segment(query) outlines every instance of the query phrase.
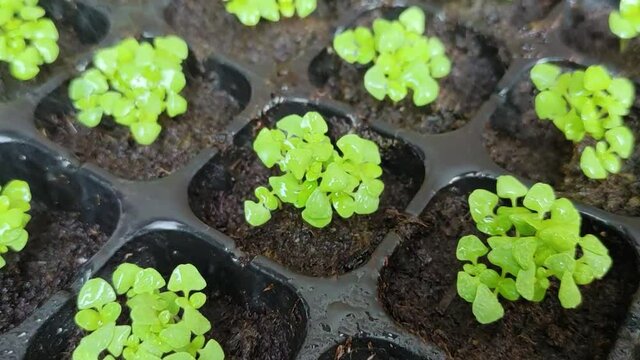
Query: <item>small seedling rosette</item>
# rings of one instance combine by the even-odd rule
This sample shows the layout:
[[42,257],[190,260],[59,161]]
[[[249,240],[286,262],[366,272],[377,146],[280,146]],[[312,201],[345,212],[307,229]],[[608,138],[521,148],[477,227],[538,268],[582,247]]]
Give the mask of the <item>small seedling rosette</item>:
[[[0,255],[5,254],[10,251],[18,252],[24,249],[27,244],[29,235],[25,228],[32,217],[27,213],[31,208],[30,204],[32,197],[28,183],[21,180],[12,180],[3,187],[0,192]],[[6,261],[1,255],[0,258],[0,269],[6,265]]]
[[[206,303],[206,295],[201,291],[208,285],[195,266],[188,264],[179,265],[174,269],[167,285],[161,274],[153,268],[142,268],[132,263],[123,263],[113,272],[111,284],[101,278],[90,279],[84,285],[78,295],[77,306],[79,310],[75,317],[76,324],[88,333],[73,352],[73,360],[123,359],[128,360],[141,359],[158,360],[224,360],[224,352],[216,340],[206,340],[205,336],[211,329],[211,322],[198,311]],[[128,308],[128,320],[126,325],[119,325],[123,302]]]
[[383,101],[387,96],[394,102],[399,102],[407,96],[410,88],[413,92],[413,103],[417,106],[425,106],[437,100],[440,87],[436,80],[446,77],[451,71],[452,64],[445,52],[445,45],[436,37],[428,37],[424,35],[426,21],[424,11],[417,7],[409,7],[399,16],[398,20],[390,21],[383,19],[374,20],[372,29],[361,27],[343,32],[334,38],[333,48],[340,57],[351,64],[372,65],[365,74],[364,83],[366,89],[376,100]]
[[300,18],[305,18],[315,11],[317,7],[317,0],[224,0],[227,12],[235,15],[241,23],[247,26],[255,26],[263,19],[274,22],[280,21],[281,17],[290,18],[297,14]]
[[302,210],[302,218],[312,226],[320,228],[327,226],[331,222],[333,215],[333,209],[343,218],[348,218],[355,214],[364,215],[373,213],[378,209],[379,198],[384,189],[384,184],[378,178],[382,175],[381,160],[378,147],[375,143],[354,134],[348,134],[338,139],[336,149],[327,135],[328,125],[318,112],[309,112],[303,116],[290,115],[278,121],[275,129],[262,129],[257,136],[253,145],[255,152],[266,167],[271,168],[277,165],[283,175],[270,177],[269,182],[271,189],[260,187],[254,191],[258,201],[247,200],[244,204],[246,221],[253,226],[260,226],[270,220],[272,211],[276,210],[284,204],[290,204]]
[[186,85],[186,78],[181,64],[188,56],[189,51],[186,43],[176,36],[156,37],[152,43],[129,38],[113,47],[100,50],[95,54],[93,62],[94,67],[88,70],[69,84],[69,96],[78,112],[77,118],[80,123],[91,128],[98,126],[105,116],[111,116],[117,124],[129,127],[135,141],[142,145],[151,145],[161,133],[162,128],[158,121],[161,114],[165,113],[172,118],[187,112],[188,103],[180,94]]
[[624,40],[628,40],[637,37],[640,32],[640,1],[636,0],[621,0],[620,3],[619,10],[611,12],[609,19],[609,23],[610,29],[615,35]]
[[592,179],[605,179],[611,174],[619,173],[622,168],[622,160],[630,157],[635,146],[635,138],[632,131],[624,124],[624,117],[628,115],[635,100],[635,86],[630,80],[620,77],[612,77],[603,66],[595,65],[586,69],[563,73],[561,67],[547,63],[541,63],[531,69],[531,79],[539,91],[535,99],[535,111],[541,120],[551,120],[558,129],[563,132],[567,140],[579,143],[588,138],[596,140],[596,146],[586,146],[581,155],[580,167],[585,175]]
[[528,188],[512,176],[499,176],[497,182],[497,194],[483,189],[474,190],[468,198],[471,215],[479,231],[489,236],[486,243],[474,235],[463,236],[459,241],[456,252],[456,258],[464,263],[463,270],[458,273],[457,288],[459,296],[472,304],[473,314],[482,325],[494,322],[504,317],[504,309],[498,299],[498,295],[512,302],[522,298],[535,302],[543,301],[553,278],[560,282],[558,296],[562,306],[569,309],[578,307],[583,300],[578,285],[586,285],[597,279],[602,279],[611,267],[612,263],[608,250],[594,234],[580,235],[581,215],[567,198],[556,198],[553,190],[548,184],[538,183]]
[[11,75],[20,80],[29,80],[35,78],[40,71],[40,67],[44,64],[51,64],[58,58],[59,54],[58,40],[59,34],[55,25],[51,20],[45,17],[45,10],[38,6],[38,0],[0,0],[0,61],[8,63]]

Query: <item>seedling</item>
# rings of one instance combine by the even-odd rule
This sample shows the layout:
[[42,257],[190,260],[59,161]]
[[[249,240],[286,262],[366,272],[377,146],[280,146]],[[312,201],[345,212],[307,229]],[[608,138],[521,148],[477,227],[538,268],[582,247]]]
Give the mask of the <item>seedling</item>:
[[[184,264],[176,267],[167,284],[161,275],[153,268],[141,268],[131,263],[122,263],[112,275],[112,285],[101,278],[94,278],[86,282],[78,295],[77,304],[79,310],[75,316],[75,323],[88,333],[73,352],[73,360],[94,360],[101,359],[114,360],[118,358],[129,360],[141,359],[156,360],[224,360],[224,354],[220,345],[214,340],[208,340],[205,345],[205,335],[212,328],[209,320],[198,311],[206,303],[206,295],[200,291],[206,287],[206,281],[192,264]],[[123,312],[120,300],[125,301],[129,311]],[[168,290],[161,291],[166,284]]]
[[280,20],[281,16],[288,18],[293,17],[296,13],[299,17],[304,18],[308,16],[316,10],[317,4],[317,0],[225,0],[227,12],[236,15],[240,22],[247,26],[254,26],[258,24],[261,18],[263,18],[269,21],[276,22]]
[[612,11],[609,17],[609,23],[610,29],[613,33],[624,41],[627,41],[636,37],[637,37],[640,32],[640,2],[636,0],[621,0],[620,2],[619,11]]
[[[0,192],[0,255],[8,252],[10,250],[17,252],[21,251],[26,246],[28,239],[28,233],[25,229],[25,227],[32,217],[27,212],[31,209],[30,202],[32,198],[29,185],[25,181],[19,180],[12,180],[5,185]],[[0,256],[0,269],[6,265],[6,261]]]
[[562,131],[567,139],[577,144],[587,138],[591,138],[597,141],[595,146],[586,146],[581,155],[580,166],[584,174],[591,179],[604,179],[611,173],[615,174],[621,171],[622,159],[628,159],[633,152],[635,141],[632,131],[624,125],[623,117],[628,115],[635,99],[635,88],[633,83],[625,78],[612,78],[603,66],[591,66],[584,71],[580,70],[562,73],[560,67],[546,63],[535,65],[531,72],[531,79],[540,92],[535,99],[535,110],[540,119],[551,120],[558,129]]
[[188,55],[188,45],[181,39],[175,36],[156,37],[152,44],[148,42],[140,42],[130,37],[116,46],[98,51],[95,55],[93,61],[94,66],[72,81],[69,87],[69,96],[78,112],[77,118],[80,123],[91,128],[98,126],[105,115],[113,117],[117,124],[129,127],[135,141],[142,145],[150,145],[157,139],[162,129],[157,119],[164,111],[171,119],[187,111],[187,101],[180,94],[186,85],[186,79],[181,65]]
[[541,302],[554,278],[560,281],[558,297],[563,308],[576,308],[583,300],[578,285],[586,285],[597,279],[602,279],[611,267],[612,262],[607,249],[595,235],[580,236],[581,215],[567,198],[556,199],[553,189],[547,184],[537,183],[529,189],[512,176],[500,176],[497,181],[497,194],[481,189],[473,191],[469,198],[470,213],[479,231],[490,236],[486,241],[489,247],[475,235],[464,236],[459,241],[456,252],[457,258],[465,263],[457,278],[457,293],[465,300],[473,304],[472,309],[477,321],[483,324],[492,323],[503,317],[504,310],[498,299],[498,294],[509,301],[515,301],[522,297],[528,301]]
[[255,191],[258,202],[248,200],[243,204],[247,222],[253,226],[261,226],[271,219],[271,212],[281,207],[282,203],[290,204],[302,210],[302,218],[312,226],[320,228],[327,226],[331,222],[333,214],[332,206],[342,218],[348,218],[355,214],[365,215],[375,212],[379,205],[379,197],[384,189],[384,183],[378,179],[382,174],[381,160],[377,144],[353,134],[345,135],[338,140],[336,150],[326,134],[329,128],[322,116],[316,112],[310,112],[303,116],[290,115],[278,121],[276,125],[277,129],[261,129],[253,144],[253,148],[264,165],[270,168],[277,164],[283,175],[270,177],[269,182],[271,190],[266,187],[258,187]]
[[9,64],[9,69],[12,76],[23,81],[35,78],[40,71],[40,65],[53,63],[59,56],[59,48],[57,44],[59,36],[56,26],[51,20],[45,17],[45,10],[38,6],[38,0],[0,0],[0,60]]
[[439,93],[439,85],[436,80],[447,76],[451,70],[451,62],[445,53],[445,45],[436,37],[423,36],[426,22],[424,12],[418,7],[410,7],[402,13],[395,22],[377,18],[373,23],[372,30],[364,27],[358,27],[354,30],[345,31],[334,38],[333,47],[338,55],[350,64],[357,63],[363,65],[373,64],[367,71],[364,78],[365,89],[377,100],[382,101],[387,95],[394,103],[403,100],[408,94],[408,89],[413,90],[413,101],[416,106],[424,106],[435,101]]

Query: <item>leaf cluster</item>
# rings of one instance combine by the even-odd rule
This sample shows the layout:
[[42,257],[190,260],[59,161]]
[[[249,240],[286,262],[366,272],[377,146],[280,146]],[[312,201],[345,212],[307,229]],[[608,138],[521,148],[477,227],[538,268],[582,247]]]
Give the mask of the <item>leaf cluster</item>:
[[53,63],[59,56],[58,40],[59,36],[56,26],[51,20],[45,17],[45,10],[38,6],[38,0],[0,0],[0,61],[7,62],[12,76],[20,80],[29,80],[35,78],[39,72],[42,65]]
[[[0,255],[12,251],[19,252],[26,246],[29,236],[25,228],[32,217],[27,213],[31,208],[30,202],[32,197],[28,183],[21,180],[11,180],[0,190]],[[6,261],[0,256],[0,269],[6,265]]]
[[187,102],[180,94],[186,85],[186,78],[183,72],[182,63],[188,56],[188,45],[181,39],[175,36],[155,37],[153,44],[129,38],[115,46],[97,51],[92,62],[94,66],[72,81],[69,87],[69,95],[75,108],[79,110],[78,121],[88,127],[95,127],[99,125],[104,115],[111,116],[117,124],[129,127],[135,141],[142,145],[149,145],[156,140],[162,129],[157,119],[164,111],[171,118],[187,112]]
[[279,21],[281,17],[292,18],[296,13],[299,17],[304,18],[308,16],[316,10],[317,4],[317,0],[226,0],[226,11],[237,16],[240,22],[247,26],[254,26],[258,24],[261,18],[274,22]]
[[[477,320],[484,325],[503,318],[504,310],[498,299],[498,294],[511,302],[521,298],[538,303],[543,300],[553,277],[560,281],[558,297],[563,308],[575,308],[581,303],[582,298],[578,285],[585,285],[603,277],[611,267],[612,262],[607,249],[596,236],[590,234],[580,237],[581,215],[567,198],[556,199],[553,189],[547,184],[537,183],[529,189],[512,176],[500,176],[497,182],[497,194],[481,189],[475,190],[469,197],[470,212],[478,230],[490,236],[487,240],[488,246],[475,235],[463,236],[457,244],[456,257],[465,263],[457,278],[457,293],[466,301],[472,303],[473,312]],[[478,261],[485,256],[487,261]]]
[[620,2],[619,11],[612,11],[609,17],[609,26],[611,31],[617,36],[622,39],[631,39],[637,37],[640,32],[640,1],[636,0],[621,0]]
[[255,190],[257,202],[248,200],[243,204],[247,222],[253,226],[260,226],[270,220],[272,211],[278,209],[284,202],[302,210],[302,218],[314,227],[323,228],[331,222],[333,214],[332,206],[342,218],[348,218],[355,214],[371,214],[378,209],[380,196],[384,189],[384,183],[378,179],[382,174],[380,151],[375,143],[354,134],[346,134],[338,140],[336,149],[327,135],[328,125],[318,112],[310,112],[303,116],[290,115],[278,121],[275,129],[262,129],[254,141],[253,148],[264,165],[271,168],[277,164],[283,175],[270,177],[269,182],[271,189],[260,187]]
[[413,101],[416,106],[424,106],[435,101],[439,93],[439,85],[436,80],[447,76],[451,70],[451,62],[446,55],[443,43],[436,37],[428,37],[424,35],[426,21],[424,11],[416,6],[406,9],[395,22],[377,18],[373,23],[372,29],[361,27],[343,32],[334,38],[333,47],[338,55],[350,64],[357,63],[363,65],[374,63],[367,71],[364,78],[365,89],[380,102],[387,96],[394,102],[402,101],[408,94],[408,89],[413,90]]
[[604,179],[611,173],[618,173],[622,166],[622,160],[630,157],[634,149],[635,141],[632,131],[624,124],[623,117],[628,115],[635,99],[635,88],[633,83],[624,77],[613,78],[603,66],[589,66],[585,71],[580,70],[562,73],[561,68],[555,65],[544,63],[535,66],[531,72],[531,79],[540,92],[535,99],[535,109],[539,118],[552,121],[557,128],[562,131],[567,139],[579,143],[587,136],[597,140],[596,146],[586,146],[581,155],[580,167],[586,176],[593,179]]
[[[126,360],[224,360],[223,350],[215,340],[210,340],[205,343],[205,334],[210,331],[211,325],[207,318],[202,315],[199,310],[206,302],[206,295],[200,291],[206,287],[206,281],[192,264],[179,265],[174,269],[167,285],[162,276],[154,268],[141,268],[131,263],[122,263],[112,275],[112,285],[101,278],[89,279],[82,288],[77,299],[78,311],[75,316],[75,321],[78,326],[89,333],[81,341],[73,353],[73,360],[95,360],[100,359],[113,360],[120,357]],[[118,301],[117,295],[126,297],[128,319],[126,325],[118,325],[124,310]],[[166,284],[167,290],[161,291]]]

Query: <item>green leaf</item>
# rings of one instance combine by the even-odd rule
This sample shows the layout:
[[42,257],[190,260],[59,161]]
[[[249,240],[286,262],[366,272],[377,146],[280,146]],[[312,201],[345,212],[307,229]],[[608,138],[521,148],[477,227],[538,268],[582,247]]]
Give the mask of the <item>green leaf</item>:
[[186,347],[190,343],[191,339],[191,334],[190,330],[188,326],[185,322],[179,322],[181,323],[167,325],[167,327],[160,332],[160,338],[170,346],[174,349],[178,349]]
[[183,97],[173,92],[171,92],[167,95],[166,102],[167,115],[172,118],[185,113],[187,111],[188,105],[187,100]]
[[609,145],[611,150],[619,155],[621,158],[626,159],[630,157],[633,152],[634,147],[635,143],[635,139],[632,132],[629,128],[625,126],[615,128],[608,130],[605,134],[605,138]]
[[540,239],[548,246],[559,252],[573,251],[579,239],[579,235],[575,228],[568,227],[563,224],[559,224],[550,226],[539,231],[537,235],[539,239]]
[[488,324],[498,320],[504,316],[504,310],[502,306],[499,302],[496,295],[492,293],[486,285],[480,284],[477,289],[477,293],[472,305],[473,313],[480,324]]
[[518,239],[514,242],[513,249],[513,256],[519,265],[524,269],[528,269],[531,267],[535,267],[534,256],[536,250],[538,245],[535,237],[524,237]]
[[164,51],[173,55],[179,59],[183,60],[187,59],[189,51],[188,47],[185,41],[180,38],[176,36],[172,36],[158,37],[154,38],[154,44],[155,48]]
[[553,119],[567,115],[568,111],[567,103],[564,99],[561,94],[551,91],[542,91],[536,96],[535,101],[535,109],[538,117],[544,120],[549,119]]
[[283,158],[281,151],[282,143],[284,140],[284,134],[279,131],[272,131],[265,128],[260,131],[253,144],[253,148],[265,166],[269,168],[273,167],[275,164]]
[[548,212],[551,208],[555,200],[555,195],[552,187],[546,184],[540,183],[535,183],[529,190],[523,201],[524,206],[539,213],[544,213]]
[[143,269],[138,266],[134,264],[128,263],[123,263],[117,267],[112,276],[112,282],[115,288],[116,293],[120,295],[124,294],[130,290],[134,283],[137,275]]
[[480,273],[479,278],[481,282],[491,289],[497,288],[501,277],[500,276],[495,270],[491,269],[485,269],[481,272]]
[[198,351],[199,356],[199,360],[224,360],[225,356],[222,348],[218,342],[212,339],[207,342],[204,348]]
[[516,287],[521,296],[526,299],[531,301],[534,299],[535,295],[536,271],[536,267],[530,267],[527,269],[520,270],[517,274],[516,283]]
[[348,218],[352,216],[355,210],[355,201],[352,197],[345,193],[339,192],[331,195],[332,204],[337,213],[343,218]]
[[156,270],[152,268],[146,268],[136,274],[136,277],[133,286],[133,291],[137,294],[152,293],[157,290],[165,286],[166,282],[160,273]]
[[365,87],[368,92],[375,98],[380,101],[384,99],[387,93],[387,89],[388,83],[386,76],[382,68],[377,65],[375,65],[370,68],[366,71],[364,78]]
[[405,10],[400,14],[399,19],[400,23],[406,28],[406,30],[420,35],[424,33],[426,20],[425,15],[421,8],[416,6],[412,6]]
[[201,314],[198,310],[191,308],[185,308],[184,311],[182,320],[190,331],[197,335],[202,335],[206,333],[211,329],[211,325],[208,319]]
[[564,308],[576,308],[581,303],[582,299],[580,291],[574,281],[573,276],[571,272],[565,272],[562,278],[559,291],[559,297],[561,304]]
[[38,51],[45,63],[50,64],[54,62],[58,58],[59,54],[59,48],[55,40],[47,39],[39,39],[32,41],[32,44]]
[[591,283],[595,278],[593,271],[588,265],[577,261],[573,276],[576,284],[581,285],[586,285]]
[[583,172],[588,178],[595,179],[605,179],[607,176],[607,172],[604,167],[601,163],[598,157],[594,148],[588,145],[583,151],[581,155],[580,162],[580,167]]
[[373,141],[361,138],[360,136],[353,134],[349,134],[340,138],[337,143],[338,148],[341,150],[345,158],[352,161],[357,164],[364,163],[380,164],[381,162],[380,154],[377,145]]
[[517,290],[516,283],[512,278],[505,278],[500,280],[497,288],[500,294],[506,299],[511,301],[515,301],[519,299],[520,295]]
[[461,238],[458,243],[456,251],[456,256],[458,260],[463,261],[469,261],[476,264],[478,258],[483,256],[487,254],[489,249],[483,243],[477,236],[473,235],[468,235]]
[[497,179],[497,195],[501,198],[512,199],[514,200],[518,198],[524,197],[528,192],[528,188],[519,181],[519,180],[512,176],[499,176]]
[[480,284],[480,282],[478,278],[472,276],[464,271],[458,272],[456,285],[459,296],[468,302],[472,302],[475,300],[477,289]]
[[558,253],[547,258],[544,263],[545,267],[554,275],[561,280],[563,278],[566,272],[571,273],[575,270],[575,265],[576,263],[574,258],[571,254],[567,253]]
[[625,18],[617,11],[612,11],[609,17],[609,26],[612,32],[616,35],[622,39],[632,39],[638,35],[638,30],[633,22]]
[[162,129],[160,125],[154,122],[138,122],[131,125],[131,130],[133,137],[138,144],[142,145],[147,146],[152,144],[158,137]]
[[578,242],[582,249],[587,250],[597,255],[608,256],[609,254],[608,250],[604,244],[595,236],[591,234],[588,234],[583,237]]
[[530,74],[531,79],[535,86],[540,91],[548,90],[556,84],[557,80],[561,73],[561,68],[555,65],[548,63],[541,63],[533,67]]
[[168,290],[175,292],[182,291],[185,295],[193,291],[199,291],[204,289],[207,285],[205,280],[195,266],[191,264],[181,264],[176,267],[172,273],[168,285]]
[[190,354],[186,352],[177,352],[179,353],[174,353],[167,356],[162,359],[163,360],[195,360],[195,358]]
[[86,309],[78,311],[74,318],[76,324],[81,328],[88,331],[94,331],[99,328],[101,324],[101,320],[100,316],[98,312],[92,309]]
[[379,198],[376,196],[371,196],[367,190],[367,189],[361,186],[358,189],[354,196],[355,206],[355,213],[362,215],[366,215],[374,213],[378,209],[379,203]]
[[316,10],[317,4],[317,0],[295,0],[296,11],[299,17],[304,18],[308,16]]
[[328,130],[327,124],[321,115],[317,112],[308,112],[303,116],[300,124],[301,128],[308,131],[313,134],[325,134]]
[[587,68],[585,72],[584,81],[584,85],[587,90],[592,91],[602,91],[608,89],[612,81],[612,80],[607,70],[602,66],[598,65],[594,65]]
[[116,326],[114,330],[114,334],[112,340],[107,349],[109,353],[116,357],[120,356],[124,348],[126,342],[131,332],[131,326]]
[[565,198],[560,198],[555,201],[551,209],[551,220],[563,223],[567,226],[572,226],[578,231],[580,227],[581,221],[581,216],[580,214],[571,201]]
[[92,308],[99,308],[110,302],[115,301],[116,295],[111,285],[101,278],[95,278],[87,281],[80,290],[77,301],[77,307],[81,310]]
[[583,249],[583,255],[578,261],[589,266],[592,270],[593,274],[596,279],[600,279],[604,277],[611,267],[612,265],[612,259],[607,255],[599,255],[590,251]]
[[316,189],[310,196],[307,201],[305,210],[302,213],[303,219],[313,226],[320,228],[324,227],[331,222],[332,214],[331,202],[325,193],[318,189]]

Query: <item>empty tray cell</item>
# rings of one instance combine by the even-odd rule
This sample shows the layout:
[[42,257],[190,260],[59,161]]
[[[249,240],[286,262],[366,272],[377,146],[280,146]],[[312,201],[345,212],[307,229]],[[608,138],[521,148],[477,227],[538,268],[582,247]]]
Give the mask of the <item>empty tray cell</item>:
[[344,343],[336,345],[324,353],[318,360],[420,360],[421,358],[407,350],[387,341],[371,338],[349,338]]
[[13,78],[9,71],[8,63],[0,62],[0,102],[12,100],[27,92],[29,88],[42,83],[53,73],[52,68],[71,59],[105,37],[109,30],[110,22],[106,15],[100,11],[79,1],[73,0],[40,0],[39,5],[47,11],[45,16],[54,22],[59,34],[58,44],[60,51],[58,58],[53,64],[46,64],[40,67],[40,72],[36,78],[28,81],[21,81]]
[[[403,212],[423,182],[425,170],[421,154],[401,139],[388,136],[362,126],[355,127],[348,117],[334,110],[301,102],[286,102],[274,106],[260,118],[253,121],[237,135],[232,146],[223,150],[201,169],[192,181],[189,190],[189,200],[193,211],[205,223],[225,233],[235,240],[238,247],[250,255],[264,255],[298,273],[315,276],[329,276],[345,273],[364,264],[389,230],[404,217]],[[355,215],[348,219],[342,219],[335,212],[331,224],[321,229],[315,228],[303,221],[300,210],[288,205],[272,213],[273,218],[262,227],[251,227],[246,222],[243,209],[245,200],[254,200],[254,189],[268,184],[269,175],[279,175],[277,168],[267,169],[252,149],[252,144],[258,132],[265,127],[274,128],[277,121],[290,114],[303,115],[310,111],[319,111],[329,125],[330,136],[334,143],[341,136],[348,133],[356,133],[377,143],[380,149],[383,171],[381,179],[385,185],[378,211],[368,216]]]
[[467,202],[468,195],[477,188],[495,191],[495,180],[481,178],[462,178],[438,193],[420,218],[421,225],[404,226],[399,232],[404,241],[389,259],[379,281],[379,295],[386,310],[397,323],[438,346],[451,358],[470,359],[583,359],[588,358],[605,359],[616,339],[618,330],[627,315],[639,283],[638,253],[632,240],[615,228],[584,213],[582,219],[582,234],[596,234],[608,248],[614,265],[603,279],[580,287],[583,302],[576,310],[563,309],[558,299],[558,282],[554,280],[544,300],[538,303],[521,300],[512,303],[500,297],[504,309],[504,318],[488,325],[479,324],[472,313],[472,305],[458,296],[456,289],[457,274],[462,268],[462,263],[456,259],[456,247],[460,237],[473,234],[485,239],[479,232],[470,216]]
[[[207,286],[203,291],[207,296],[207,303],[199,310],[211,321],[212,329],[205,337],[216,339],[224,349],[226,358],[248,360],[252,359],[293,360],[302,345],[306,331],[307,312],[305,304],[294,291],[280,279],[252,266],[243,266],[226,253],[198,235],[178,230],[153,230],[137,236],[120,249],[97,275],[109,281],[115,268],[124,261],[144,267],[153,267],[167,279],[177,265],[190,263],[196,266],[207,282]],[[39,329],[28,348],[25,360],[48,359],[70,359],[70,355],[81,338],[81,333],[74,323],[75,303],[74,299],[67,303]]]
[[150,146],[139,145],[133,140],[128,127],[117,125],[111,117],[105,117],[99,126],[92,129],[86,127],[76,120],[77,114],[68,95],[68,82],[54,91],[41,101],[36,110],[36,125],[44,136],[68,149],[83,162],[91,162],[109,171],[116,176],[130,180],[149,180],[165,177],[182,167],[205,148],[212,148],[224,141],[224,129],[232,120],[249,102],[251,95],[251,88],[247,79],[238,71],[231,67],[211,59],[200,65],[191,55],[183,65],[187,79],[187,85],[181,94],[188,102],[188,109],[186,113],[173,119],[164,113],[160,117],[159,122],[162,126],[162,131],[158,139]]
[[67,162],[37,147],[2,137],[0,145],[0,182],[2,186],[14,178],[28,181],[32,193],[31,212],[32,218],[26,229],[30,235],[26,248],[19,252],[9,252],[1,256],[8,262],[0,272],[0,332],[4,332],[18,325],[55,292],[66,287],[74,280],[80,269],[104,244],[117,226],[120,214],[120,203],[111,188],[84,171],[69,167]]
[[[445,20],[427,12],[426,35],[430,37],[437,36],[445,46],[447,55],[452,62],[452,71],[446,78],[437,80],[440,86],[440,93],[436,101],[424,107],[416,107],[412,102],[412,90],[403,101],[394,104],[388,97],[383,101],[376,100],[364,87],[364,75],[369,67],[349,64],[336,54],[331,45],[317,56],[310,65],[309,72],[312,83],[319,88],[316,93],[349,103],[356,108],[358,116],[364,119],[379,119],[400,127],[413,130],[425,134],[445,133],[461,127],[471,120],[483,104],[495,90],[497,83],[502,77],[510,61],[509,53],[495,40],[478,33],[451,20]],[[349,28],[360,26],[370,27],[372,22],[377,18],[396,19],[405,8],[395,7],[385,7],[363,13]]]
[[[582,150],[592,139],[587,139],[576,145],[566,139],[563,133],[550,121],[539,119],[534,108],[535,97],[538,92],[530,79],[530,70],[522,72],[518,81],[508,90],[503,101],[492,115],[485,131],[485,144],[493,160],[502,167],[520,176],[531,180],[549,183],[563,196],[592,205],[617,214],[636,216],[640,216],[640,183],[636,180],[640,173],[640,146],[636,146],[633,155],[627,160],[623,160],[623,168],[619,174],[610,174],[606,180],[591,180],[584,175],[580,168],[580,158]],[[634,132],[636,139],[640,138],[640,100],[636,100],[629,115],[624,117],[624,123]],[[567,62],[555,62],[566,71],[572,71],[582,68],[575,64]]]

